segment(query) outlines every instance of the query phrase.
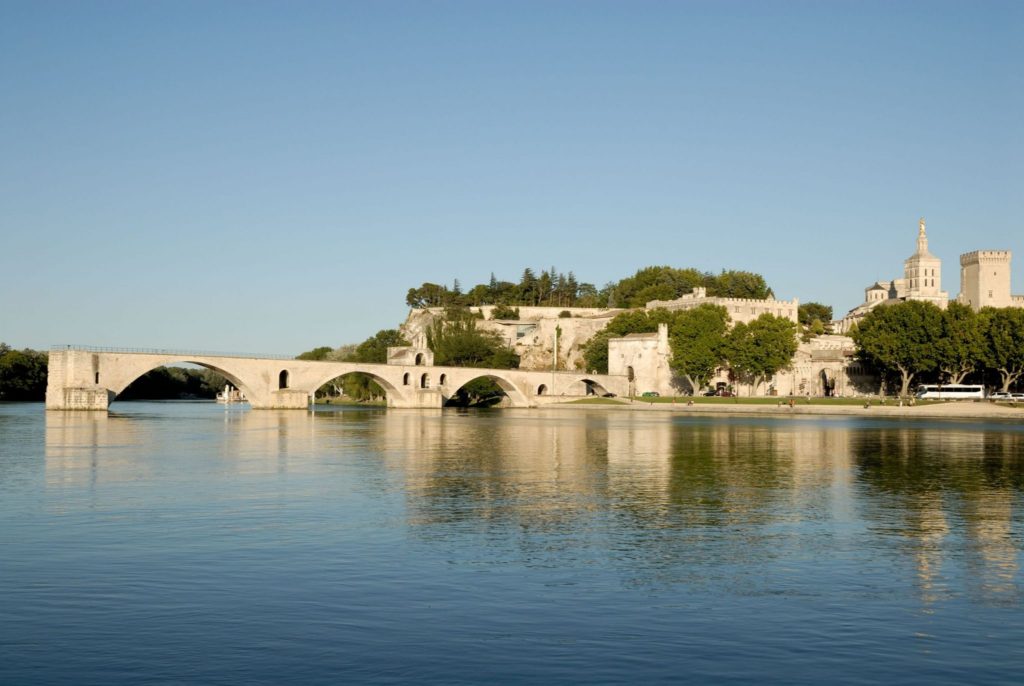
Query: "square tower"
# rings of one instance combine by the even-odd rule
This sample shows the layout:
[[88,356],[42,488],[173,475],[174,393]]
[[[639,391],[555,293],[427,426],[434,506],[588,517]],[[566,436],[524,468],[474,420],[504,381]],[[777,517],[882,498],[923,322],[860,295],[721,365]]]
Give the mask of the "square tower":
[[1014,305],[1011,293],[1011,261],[1012,255],[1010,251],[988,250],[967,253],[960,256],[961,274],[961,285],[958,301],[971,307],[976,311],[984,307],[1008,307]]

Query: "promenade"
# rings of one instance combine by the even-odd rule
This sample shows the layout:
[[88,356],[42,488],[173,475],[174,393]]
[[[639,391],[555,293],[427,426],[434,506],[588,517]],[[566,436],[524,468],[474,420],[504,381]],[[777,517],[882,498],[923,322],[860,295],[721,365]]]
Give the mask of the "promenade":
[[587,403],[573,402],[548,406],[577,409],[583,404],[589,409],[599,409],[611,411],[658,411],[676,414],[709,415],[760,415],[783,416],[813,415],[934,419],[990,419],[1024,421],[1024,404],[1014,406],[989,402],[978,402],[968,401],[898,406],[898,401],[889,400],[884,406],[874,399],[866,409],[863,404],[839,404],[833,405],[798,402],[791,408],[786,401],[783,405],[773,404],[713,404],[697,403],[688,406],[684,400],[676,403],[666,402],[649,402],[639,399],[633,401],[616,399],[601,403]]

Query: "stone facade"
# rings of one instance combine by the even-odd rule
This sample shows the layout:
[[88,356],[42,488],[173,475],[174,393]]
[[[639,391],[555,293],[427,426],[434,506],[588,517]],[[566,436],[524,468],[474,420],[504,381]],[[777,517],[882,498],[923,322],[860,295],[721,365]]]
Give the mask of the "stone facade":
[[922,217],[919,223],[919,230],[917,240],[917,250],[904,263],[904,279],[906,283],[906,292],[901,299],[932,302],[942,308],[946,307],[948,303],[948,293],[941,290],[941,260],[929,252],[925,221]]
[[941,290],[941,259],[929,252],[925,221],[923,217],[919,222],[916,251],[904,263],[904,277],[886,281],[877,281],[865,289],[865,301],[851,310],[840,320],[833,322],[833,330],[839,333],[846,333],[875,307],[910,300],[931,302],[944,309],[948,303],[948,292]]
[[[799,344],[790,367],[777,373],[756,390],[749,382],[736,379],[727,368],[720,368],[708,383],[710,387],[728,387],[741,396],[759,395],[796,396],[859,396],[877,393],[879,380],[855,359],[855,344],[849,337],[841,335],[823,335]],[[609,340],[609,374],[626,377],[629,381],[630,393],[637,395],[651,391],[664,395],[678,395],[691,392],[684,378],[674,375],[669,364],[671,357],[667,326],[662,324],[657,333],[635,334]]]
[[[582,348],[595,334],[601,330],[618,314],[626,310],[610,308],[577,308],[520,306],[518,320],[492,320],[494,306],[470,307],[471,312],[484,316],[476,323],[480,330],[495,333],[520,356],[520,368],[527,370],[552,370],[555,336],[558,332],[558,370],[580,369],[583,365]],[[413,309],[401,327],[403,335],[418,348],[426,348],[427,331],[436,319],[444,314],[444,308]]]
[[629,334],[623,337],[610,339],[608,345],[608,364],[609,374],[617,376],[625,376],[628,381],[631,395],[639,395],[645,392],[656,392],[663,395],[673,395],[680,391],[673,385],[680,382],[674,378],[669,363],[672,356],[668,338],[668,328],[666,324],[660,324],[657,333],[639,333]]
[[1024,307],[1024,296],[1011,294],[1011,267],[1012,253],[1007,250],[981,250],[964,254],[960,256],[961,272],[961,289],[957,301],[971,307],[976,311],[984,307]]
[[417,366],[432,366],[434,363],[434,353],[424,345],[423,347],[411,346],[403,346],[389,347],[387,350],[387,364],[392,365]]
[[726,309],[733,323],[739,322],[748,323],[764,314],[770,314],[788,319],[794,323],[798,323],[799,300],[795,298],[791,300],[726,298],[707,295],[706,288],[698,286],[690,293],[671,301],[654,300],[646,303],[645,310],[659,309],[682,310],[693,309],[705,304],[721,306]]

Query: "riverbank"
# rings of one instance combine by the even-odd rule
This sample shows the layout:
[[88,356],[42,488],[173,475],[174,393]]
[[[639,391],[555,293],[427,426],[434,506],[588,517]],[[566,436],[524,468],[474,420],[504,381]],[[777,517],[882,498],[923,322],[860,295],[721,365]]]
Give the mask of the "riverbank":
[[882,405],[875,401],[865,408],[865,402],[828,404],[798,403],[791,407],[787,404],[769,403],[696,403],[688,406],[684,400],[678,403],[664,402],[649,402],[639,399],[632,401],[620,399],[601,399],[602,402],[573,402],[550,405],[546,407],[573,408],[584,407],[612,411],[661,411],[675,414],[718,415],[724,414],[790,416],[801,415],[815,415],[936,419],[992,419],[1024,421],[1024,406],[1016,407],[988,402],[940,402],[910,406],[889,403]]

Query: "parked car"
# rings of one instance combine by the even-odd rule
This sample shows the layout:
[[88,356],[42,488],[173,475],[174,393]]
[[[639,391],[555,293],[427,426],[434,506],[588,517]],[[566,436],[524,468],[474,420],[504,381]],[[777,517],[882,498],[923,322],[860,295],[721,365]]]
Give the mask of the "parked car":
[[1003,392],[994,392],[989,395],[989,399],[994,400],[1008,400],[1012,398],[1012,394],[1007,392]]
[[660,393],[655,391],[647,391],[642,393],[641,397],[646,398],[660,397]]
[[608,398],[612,398],[616,397],[616,394],[612,392],[606,392],[608,393],[604,393],[602,397]]

